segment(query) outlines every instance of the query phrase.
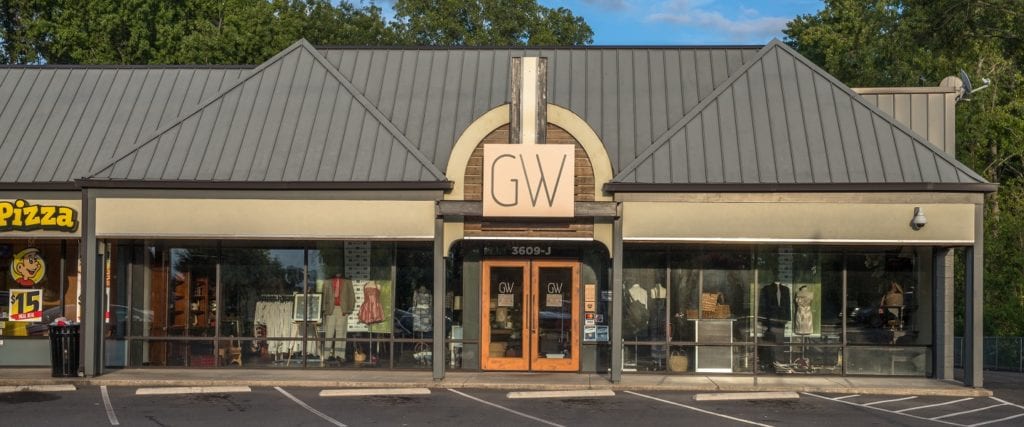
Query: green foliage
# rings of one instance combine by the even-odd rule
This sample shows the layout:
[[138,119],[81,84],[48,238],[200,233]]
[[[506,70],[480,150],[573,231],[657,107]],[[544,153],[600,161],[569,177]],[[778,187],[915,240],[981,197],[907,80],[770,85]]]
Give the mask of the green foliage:
[[536,0],[396,0],[394,8],[404,34],[413,44],[448,46],[502,46],[525,45],[579,45],[591,43],[593,32],[582,18],[574,16],[567,8],[552,9],[539,5]]
[[[799,16],[786,26],[787,43],[851,86],[910,86],[937,85],[942,78],[964,69],[978,87],[983,77],[992,80],[988,88],[973,95],[970,102],[960,101],[957,110],[957,158],[992,182],[1001,183],[1000,191],[986,199],[985,276],[985,334],[1002,335],[1024,335],[1024,278],[1024,159],[1024,21],[1024,2],[1017,0],[826,0],[823,9],[816,14]],[[958,289],[963,289],[961,273],[958,277]]]
[[524,45],[568,45],[591,43],[592,31],[584,21],[564,8],[551,9],[538,5],[536,0],[398,0],[396,19],[388,21],[378,6],[356,6],[346,1],[310,0],[0,0],[0,63],[101,64],[258,64],[302,37],[317,45]]

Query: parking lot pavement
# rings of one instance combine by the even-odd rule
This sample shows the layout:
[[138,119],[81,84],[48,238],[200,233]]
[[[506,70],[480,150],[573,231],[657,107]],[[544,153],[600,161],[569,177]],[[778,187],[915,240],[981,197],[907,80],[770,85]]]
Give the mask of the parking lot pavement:
[[830,427],[876,425],[928,426],[1000,426],[1023,425],[1024,407],[997,397],[963,398],[917,396],[881,396],[802,394],[797,399],[768,400],[696,401],[692,392],[617,392],[611,396],[575,397],[560,396],[535,399],[511,399],[507,391],[470,389],[431,389],[429,394],[331,397],[322,396],[319,388],[280,387],[225,390],[191,390],[184,394],[139,394],[135,387],[112,387],[106,390],[106,400],[103,387],[83,387],[71,392],[30,392],[0,393],[0,422],[3,426],[28,424],[101,426],[105,425],[206,426],[284,425],[295,426],[429,425],[448,426],[605,426],[638,425],[646,427],[687,425],[784,426],[796,425],[821,426],[824,420]]
[[935,424],[960,426],[1007,425],[1020,425],[1024,420],[1024,407],[997,397],[960,398],[912,396],[897,398],[882,396],[838,395],[822,395],[804,392],[806,396],[889,415],[889,420],[912,419]]

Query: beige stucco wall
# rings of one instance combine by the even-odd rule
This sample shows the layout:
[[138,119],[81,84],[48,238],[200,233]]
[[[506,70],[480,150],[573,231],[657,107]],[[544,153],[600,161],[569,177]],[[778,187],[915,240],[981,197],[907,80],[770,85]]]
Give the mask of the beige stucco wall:
[[96,228],[98,237],[158,237],[181,238],[340,239],[345,238],[380,239],[433,239],[434,233],[435,202],[425,200],[396,201],[366,200],[309,200],[158,198],[96,198]]
[[[895,203],[757,202],[717,203],[623,202],[623,231],[625,240],[642,241],[747,242],[771,242],[857,244],[941,244],[962,245],[974,243],[974,204],[905,204]],[[922,207],[928,221],[926,226],[918,231],[909,226],[915,207]]]

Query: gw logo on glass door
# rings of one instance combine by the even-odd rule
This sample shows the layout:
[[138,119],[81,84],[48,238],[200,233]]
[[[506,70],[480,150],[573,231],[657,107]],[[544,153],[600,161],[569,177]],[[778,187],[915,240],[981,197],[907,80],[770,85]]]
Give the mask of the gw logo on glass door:
[[536,145],[514,144],[489,144],[484,146],[483,183],[483,215],[489,217],[574,217],[574,146],[565,144]]

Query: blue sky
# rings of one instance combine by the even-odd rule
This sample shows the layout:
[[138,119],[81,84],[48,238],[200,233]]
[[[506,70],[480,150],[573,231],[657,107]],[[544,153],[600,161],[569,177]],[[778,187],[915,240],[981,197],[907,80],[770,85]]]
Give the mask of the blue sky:
[[815,13],[823,7],[822,0],[572,0],[539,0],[546,7],[566,7],[585,19],[594,30],[594,45],[728,44],[762,44],[776,37],[783,38],[782,30],[786,23],[798,15]]
[[[545,7],[568,7],[576,16],[582,16],[594,30],[594,44],[601,45],[763,44],[774,38],[783,38],[782,31],[786,23],[798,15],[815,13],[822,8],[822,0],[539,0]],[[391,0],[376,0],[375,3],[384,8],[386,16],[391,16]]]

